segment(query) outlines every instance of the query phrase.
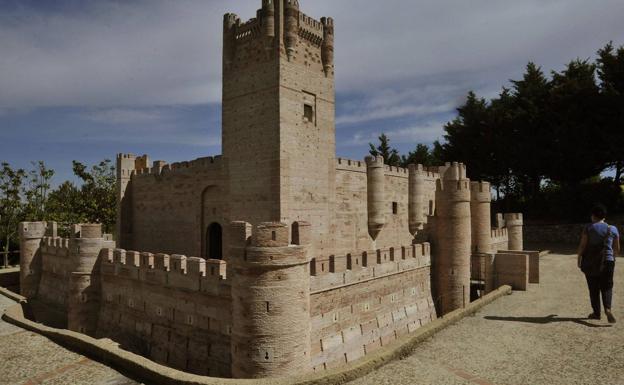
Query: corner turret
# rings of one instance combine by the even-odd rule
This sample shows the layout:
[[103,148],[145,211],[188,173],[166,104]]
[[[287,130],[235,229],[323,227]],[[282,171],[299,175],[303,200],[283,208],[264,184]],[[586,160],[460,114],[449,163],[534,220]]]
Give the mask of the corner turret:
[[298,0],[284,0],[284,41],[286,53],[289,60],[291,59],[295,52],[298,40],[299,26],[299,4]]
[[504,219],[508,232],[509,241],[508,245],[508,249],[514,251],[522,251],[524,247],[523,244],[523,213],[509,213],[504,215]]
[[471,182],[471,201],[470,205],[471,211],[472,237],[472,251],[480,253],[488,253],[492,251],[491,228],[491,216],[490,212],[491,204],[491,198],[490,183],[486,182]]
[[[233,264],[232,287],[232,377],[239,378],[279,377],[296,373],[305,373],[311,369],[310,324],[310,306],[309,259],[307,253],[307,245],[289,245],[289,227],[282,223],[264,223],[257,226],[249,238],[249,230],[251,226],[243,222],[234,222],[231,227],[232,257],[229,263]],[[299,240],[310,239],[309,226],[299,225]]]
[[369,234],[373,240],[376,240],[379,234],[385,225],[386,221],[385,216],[385,187],[384,189],[385,175],[384,158],[381,156],[369,156],[365,158],[367,166],[367,192],[368,214],[368,226]]
[[471,221],[470,205],[471,197],[470,181],[466,177],[466,167],[458,162],[441,167],[441,178],[438,182],[436,194],[436,230],[435,257],[433,261],[436,295],[438,299],[439,314],[445,314],[462,307],[470,301]]
[[320,19],[323,26],[323,30],[324,36],[322,45],[322,49],[321,53],[324,71],[326,76],[333,74],[334,68],[334,20],[331,18],[326,18],[324,17]]

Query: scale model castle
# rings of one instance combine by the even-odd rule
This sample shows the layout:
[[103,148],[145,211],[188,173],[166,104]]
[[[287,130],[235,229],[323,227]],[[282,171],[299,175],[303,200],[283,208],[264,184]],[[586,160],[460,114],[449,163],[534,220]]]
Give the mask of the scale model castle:
[[95,224],[75,225],[70,239],[58,238],[55,223],[21,223],[21,293],[30,300],[44,303],[64,317],[67,329],[119,342],[122,347],[174,368],[203,375],[242,378],[267,377],[330,369],[358,359],[470,301],[471,257],[489,255],[486,287],[509,282],[521,288],[527,284],[529,256],[500,250],[522,250],[522,214],[508,214],[492,229],[489,183],[468,181],[464,164],[455,163],[433,168],[412,165],[408,169],[386,166],[382,157],[368,157],[364,162],[335,157],[334,21],[329,17],[317,21],[301,12],[297,0],[264,0],[256,18],[244,23],[234,14],[225,14],[223,29],[223,155],[172,164],[131,155],[118,155],[118,214],[116,243]]

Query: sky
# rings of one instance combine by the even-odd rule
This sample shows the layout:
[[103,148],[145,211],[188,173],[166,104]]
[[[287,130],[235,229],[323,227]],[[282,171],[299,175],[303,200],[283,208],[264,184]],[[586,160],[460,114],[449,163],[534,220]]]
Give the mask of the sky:
[[[232,11],[245,20],[254,16],[262,1],[256,0],[0,0],[0,159],[16,167],[30,168],[30,162],[41,160],[56,171],[55,184],[72,178],[71,160],[92,164],[120,153],[149,154],[151,158],[171,162],[221,154],[220,139],[222,14]],[[384,131],[403,154],[413,149],[417,143],[429,144],[443,136],[443,124],[453,119],[469,90],[487,98],[495,97],[510,80],[520,78],[528,61],[534,61],[546,71],[561,70],[569,60],[590,58],[609,41],[624,46],[624,28],[620,19],[624,12],[623,0],[428,0],[300,0],[301,10],[312,17],[332,16],[336,26],[335,63],[337,102],[336,131],[338,156],[361,160],[367,153],[368,144]]]

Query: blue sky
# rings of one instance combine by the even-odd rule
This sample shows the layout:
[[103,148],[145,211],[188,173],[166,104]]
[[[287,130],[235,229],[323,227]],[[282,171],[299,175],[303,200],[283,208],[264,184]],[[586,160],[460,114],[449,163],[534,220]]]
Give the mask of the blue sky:
[[[0,159],[18,167],[29,167],[31,161],[42,160],[57,171],[55,184],[71,177],[71,160],[92,163],[115,156],[118,152],[148,153],[154,159],[176,161],[220,154],[221,34],[223,13],[235,12],[245,19],[252,18],[261,0],[44,0],[0,0]],[[367,152],[367,143],[385,131],[402,153],[410,150],[418,143],[429,143],[442,137],[442,129],[470,89],[485,97],[493,97],[509,79],[520,77],[527,62],[532,59],[547,71],[560,70],[569,59],[590,57],[610,39],[617,45],[624,44],[624,29],[621,25],[624,3],[620,0],[470,0],[420,1],[300,0],[302,10],[313,17],[332,16],[336,22],[337,151],[340,156],[361,159]]]

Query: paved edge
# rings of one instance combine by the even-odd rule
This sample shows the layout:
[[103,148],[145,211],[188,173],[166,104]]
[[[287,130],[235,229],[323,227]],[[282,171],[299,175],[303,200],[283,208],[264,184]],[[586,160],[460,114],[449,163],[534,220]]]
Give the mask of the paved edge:
[[71,331],[51,328],[27,319],[24,315],[24,309],[28,304],[25,298],[0,287],[0,295],[4,295],[20,303],[5,309],[2,319],[16,326],[38,333],[63,346],[116,369],[129,376],[151,384],[174,385],[232,385],[236,384],[297,385],[318,385],[341,384],[357,379],[392,361],[406,357],[423,341],[431,337],[439,331],[474,313],[502,296],[513,293],[510,286],[503,286],[498,289],[471,303],[464,308],[456,310],[421,327],[411,334],[355,362],[336,369],[321,373],[314,373],[303,376],[280,378],[246,380],[205,377],[191,374],[160,365],[143,357],[121,349],[113,341],[106,339],[97,339]]

